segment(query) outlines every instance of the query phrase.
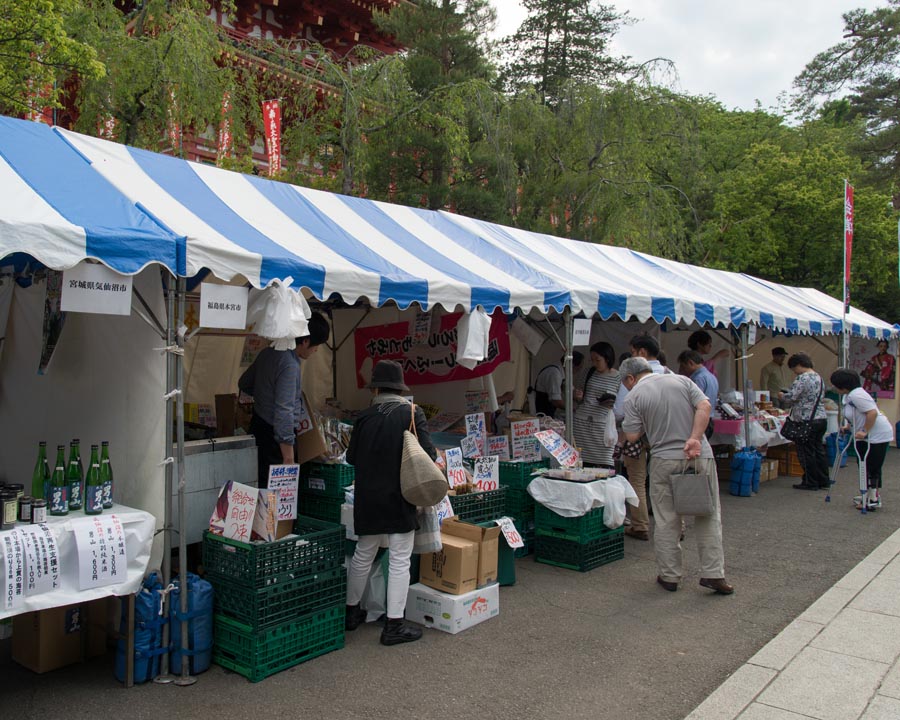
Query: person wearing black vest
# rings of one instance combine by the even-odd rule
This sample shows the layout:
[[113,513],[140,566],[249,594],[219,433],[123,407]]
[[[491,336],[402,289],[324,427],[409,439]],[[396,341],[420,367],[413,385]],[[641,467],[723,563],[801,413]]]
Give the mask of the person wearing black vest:
[[[557,409],[565,409],[565,401],[562,391],[565,377],[563,367],[566,356],[562,356],[559,363],[546,366],[539,372],[534,382],[535,400],[535,408],[537,413],[554,417]],[[584,357],[581,352],[573,351],[572,360],[573,375],[579,371],[582,365]]]

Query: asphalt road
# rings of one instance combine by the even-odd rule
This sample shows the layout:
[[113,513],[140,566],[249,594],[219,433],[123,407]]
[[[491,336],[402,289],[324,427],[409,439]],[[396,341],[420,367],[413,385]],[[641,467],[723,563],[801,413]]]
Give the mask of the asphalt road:
[[215,666],[190,687],[143,685],[125,691],[112,677],[112,656],[38,676],[9,661],[9,642],[0,642],[0,709],[3,717],[40,720],[116,718],[314,718],[318,720],[368,718],[433,718],[489,716],[500,718],[629,718],[682,719],[724,680],[900,525],[900,450],[890,450],[885,469],[884,509],[864,516],[852,509],[857,477],[852,463],[840,473],[830,504],[823,493],[792,490],[793,478],[784,477],[762,484],[760,494],[747,499],[728,495],[728,482],[721,483],[727,578],[737,589],[732,597],[715,596],[697,584],[697,555],[689,526],[684,544],[687,576],[676,594],[656,586],[652,544],[626,538],[625,559],[584,574],[535,563],[530,557],[517,561],[517,585],[501,588],[501,615],[455,636],[429,630],[419,643],[382,648],[377,625],[367,625],[348,635],[346,647],[255,684]]

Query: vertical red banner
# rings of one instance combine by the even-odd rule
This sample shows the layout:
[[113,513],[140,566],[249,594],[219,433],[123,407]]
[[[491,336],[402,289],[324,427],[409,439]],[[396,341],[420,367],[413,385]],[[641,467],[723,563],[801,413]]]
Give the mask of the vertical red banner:
[[850,301],[850,286],[851,268],[852,250],[854,227],[854,188],[845,181],[844,226],[844,311],[849,313]]
[[262,102],[266,145],[269,168],[269,176],[273,176],[281,170],[281,144],[280,140],[281,128],[281,120],[280,101],[276,99]]
[[232,151],[233,139],[231,128],[230,105],[230,93],[226,90],[223,94],[220,125],[219,128],[217,146],[217,164],[220,164],[223,159],[231,156]]

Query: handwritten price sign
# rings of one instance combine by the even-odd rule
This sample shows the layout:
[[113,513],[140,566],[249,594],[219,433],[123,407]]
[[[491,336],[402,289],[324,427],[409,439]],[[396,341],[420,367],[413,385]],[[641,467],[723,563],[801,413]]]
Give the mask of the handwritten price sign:
[[497,455],[501,461],[509,461],[510,459],[509,443],[508,438],[504,435],[500,435],[498,436],[489,436],[487,440],[487,455]]
[[463,457],[468,458],[475,458],[483,454],[479,448],[479,444],[476,438],[472,436],[463,437],[460,444]]
[[499,458],[495,456],[478,457],[475,461],[474,472],[474,483],[479,490],[484,491],[496,490],[499,486]]
[[[530,458],[534,456],[537,442],[534,437],[535,433],[540,431],[539,421],[535,418],[512,422],[510,426],[512,441],[512,456],[514,459],[525,458]],[[538,445],[537,450],[538,455],[540,451]]]
[[437,505],[436,512],[439,521],[439,525],[446,518],[454,516],[455,514],[450,501],[449,496],[445,496],[443,500]]
[[227,506],[227,514],[223,533],[224,537],[247,543],[250,542],[252,526],[258,499],[258,489],[232,481]]
[[455,487],[466,484],[466,472],[463,463],[463,456],[461,448],[450,448],[446,450],[447,472],[448,481],[451,487]]
[[505,516],[494,521],[499,525],[508,545],[513,549],[524,547],[524,542],[512,519]]
[[576,463],[578,459],[578,451],[568,443],[554,430],[547,430],[536,433],[535,436],[547,450],[559,463],[563,467],[573,467]]
[[298,496],[298,487],[300,467],[297,463],[289,465],[271,465],[269,471],[268,488],[278,492],[277,509],[277,520],[292,520],[297,518]]

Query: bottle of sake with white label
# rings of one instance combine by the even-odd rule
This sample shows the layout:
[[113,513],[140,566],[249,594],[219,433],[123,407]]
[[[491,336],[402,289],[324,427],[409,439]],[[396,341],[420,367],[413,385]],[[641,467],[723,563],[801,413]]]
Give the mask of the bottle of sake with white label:
[[91,445],[91,456],[85,480],[84,505],[84,510],[85,514],[101,514],[103,509],[103,486],[101,476],[101,466],[99,456],[99,450],[97,445]]
[[111,462],[109,456],[109,441],[103,441],[102,444],[100,464],[100,476],[102,484],[103,508],[108,509],[113,506],[113,472]]
[[66,515],[69,513],[68,499],[68,484],[66,475],[65,454],[65,449],[64,445],[59,445],[57,449],[57,457],[55,463],[54,470],[51,478],[50,491],[48,501],[50,509],[50,514],[55,516]]
[[77,510],[82,508],[83,498],[83,491],[84,477],[83,468],[80,457],[80,443],[78,439],[73,439],[70,444],[69,455],[69,460],[66,472],[66,477],[68,484],[68,506],[70,510]]

